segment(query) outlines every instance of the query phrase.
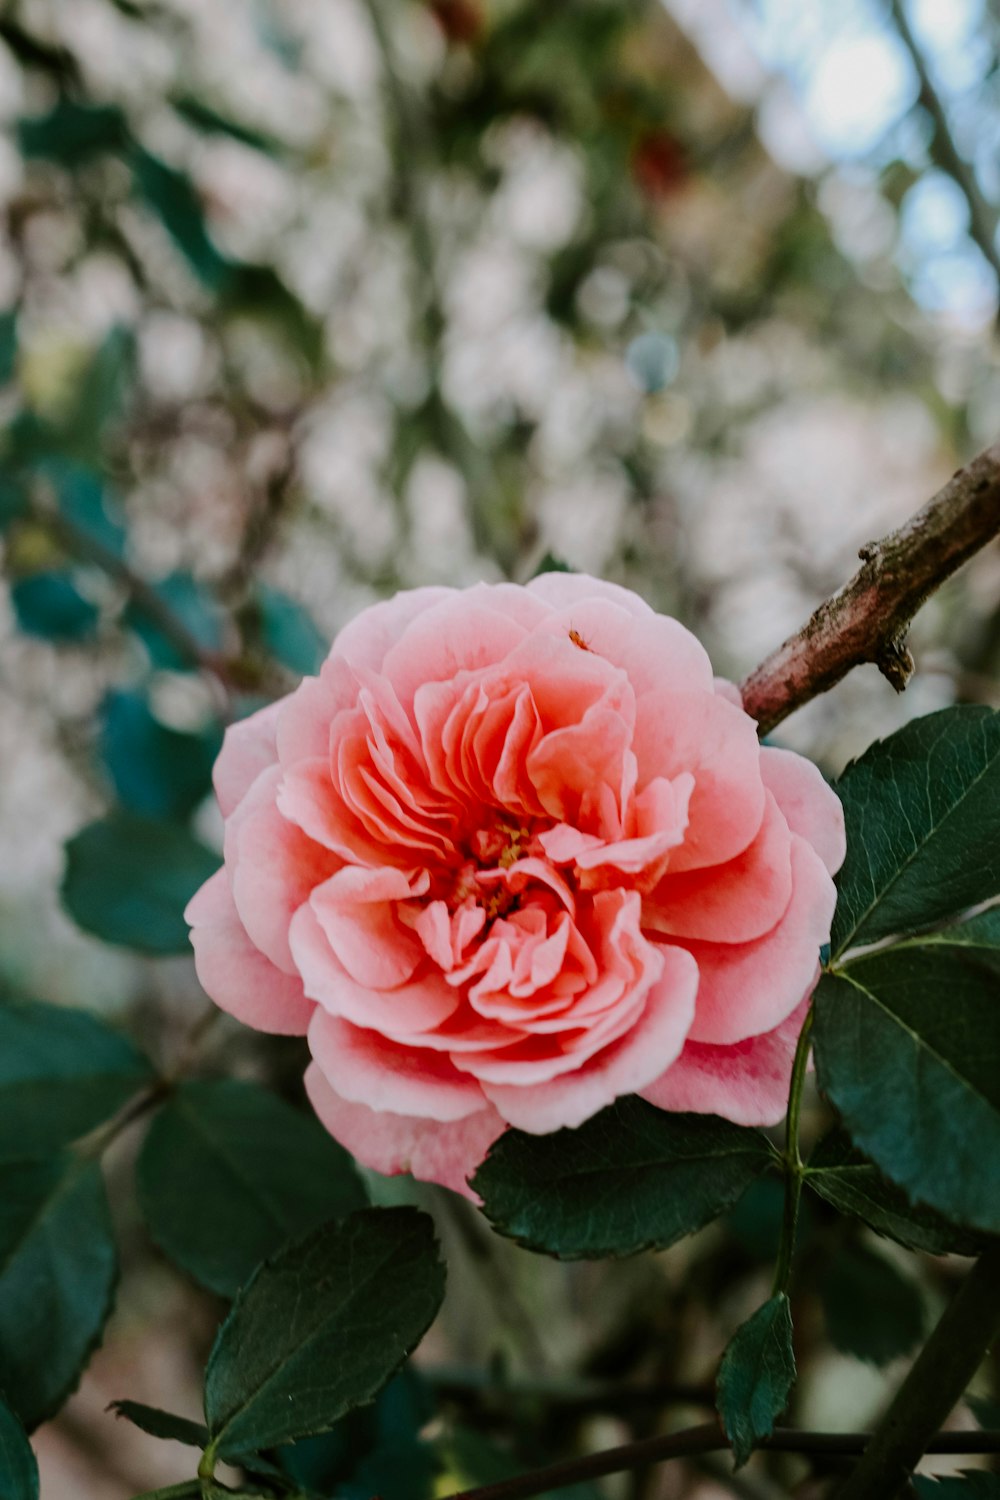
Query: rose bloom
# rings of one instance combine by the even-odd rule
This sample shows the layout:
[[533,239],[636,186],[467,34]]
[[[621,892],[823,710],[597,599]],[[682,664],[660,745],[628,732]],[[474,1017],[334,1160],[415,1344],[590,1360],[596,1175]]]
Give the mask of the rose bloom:
[[841,805],[812,763],[786,750],[762,746],[733,686],[714,680],[707,653],[686,629],[622,588],[584,576],[552,573],[520,585],[414,589],[365,610],[339,636],[318,677],[228,730],[214,775],[225,826],[225,863],[188,905],[198,975],[211,998],[246,1023],[269,1032],[306,1034],[312,1057],[305,1084],[321,1121],[362,1163],[388,1174],[405,1170],[462,1191],[493,1140],[509,1125],[537,1134],[578,1125],[622,1095],[636,1092],[660,1108],[715,1113],[742,1124],[773,1124],[783,1115],[795,1045],[836,904],[832,879],[845,851]]

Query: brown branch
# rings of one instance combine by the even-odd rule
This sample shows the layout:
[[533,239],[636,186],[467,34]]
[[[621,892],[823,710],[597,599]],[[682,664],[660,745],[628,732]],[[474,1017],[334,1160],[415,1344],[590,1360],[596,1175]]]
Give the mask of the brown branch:
[[[635,1469],[666,1460],[729,1450],[730,1444],[714,1421],[670,1434],[645,1439],[551,1465],[511,1478],[449,1495],[443,1500],[529,1500],[550,1490]],[[836,1458],[847,1458],[860,1456],[872,1440],[870,1433],[837,1433],[779,1428],[757,1445],[760,1449]],[[973,1431],[940,1432],[923,1448],[926,1453],[967,1455],[1000,1452],[1000,1431]]]
[[923,603],[952,573],[1000,533],[1000,444],[995,444],[958,471],[927,505],[895,532],[860,549],[863,566],[839,592],[819,606],[805,626],[770,655],[741,685],[744,708],[757,720],[762,735],[808,701],[835,686],[854,666],[873,662],[897,691],[903,690],[914,668],[905,640],[910,621]]

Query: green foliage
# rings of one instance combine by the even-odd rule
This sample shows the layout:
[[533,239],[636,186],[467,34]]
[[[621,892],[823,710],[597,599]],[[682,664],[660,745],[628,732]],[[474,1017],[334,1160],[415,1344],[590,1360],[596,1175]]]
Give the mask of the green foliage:
[[1000,1474],[981,1471],[969,1471],[958,1475],[941,1478],[933,1478],[927,1475],[914,1475],[912,1483],[919,1500],[1000,1500]]
[[189,951],[188,929],[182,914],[189,900],[218,866],[219,858],[180,826],[119,811],[85,827],[66,844],[66,868],[61,891],[64,908],[79,926],[106,942],[153,954],[185,953]]
[[68,168],[79,167],[94,156],[120,149],[127,139],[127,128],[123,114],[117,106],[90,104],[62,97],[47,114],[20,119],[18,126],[18,138],[21,151],[27,158],[42,157]]
[[131,160],[137,194],[159,220],[198,278],[210,289],[218,290],[228,274],[228,262],[214,244],[207,230],[201,201],[189,177],[151,153],[137,146],[133,151]]
[[210,1455],[220,1459],[289,1442],[330,1428],[345,1412],[370,1400],[388,1381],[429,1326],[443,1297],[444,1275],[429,1217],[413,1209],[360,1210],[342,1223],[322,1226],[260,1267],[238,1297],[214,1344],[206,1373],[205,1412],[212,1439]]
[[150,1126],[137,1168],[140,1202],[153,1238],[169,1256],[205,1286],[223,1296],[233,1296],[261,1260],[320,1223],[363,1206],[367,1198],[349,1156],[316,1121],[256,1084],[231,1080],[183,1083]]
[[651,1247],[663,1248],[709,1223],[733,1204],[772,1161],[765,1137],[711,1116],[664,1113],[636,1097],[623,1098],[577,1128],[537,1137],[510,1130],[500,1137],[472,1181],[495,1228],[532,1249],[568,1259],[626,1255]]
[[6,385],[14,376],[16,368],[18,344],[17,333],[17,314],[12,310],[0,311],[0,386]]
[[[524,1472],[526,1462],[517,1460],[495,1441],[470,1426],[451,1426],[445,1433],[440,1445],[449,1472],[462,1487],[485,1486],[511,1479]],[[591,1484],[579,1483],[540,1493],[535,1500],[602,1500],[601,1493]],[[360,1495],[351,1500],[363,1500]],[[408,1500],[404,1495],[399,1500]]]
[[187,819],[211,789],[212,767],[222,741],[221,730],[215,725],[199,733],[182,732],[165,726],[153,715],[146,696],[137,692],[112,692],[106,697],[100,711],[99,744],[101,759],[124,809],[150,818]]
[[111,495],[99,474],[86,466],[59,458],[53,458],[37,466],[37,471],[53,484],[60,513],[79,536],[118,557],[122,557],[125,551],[126,531],[120,503]]
[[55,641],[76,643],[91,639],[96,632],[99,616],[98,607],[80,593],[70,571],[39,571],[16,581],[11,587],[11,597],[19,626],[27,634]]
[[[153,592],[170,614],[189,635],[195,647],[208,653],[219,651],[223,643],[222,616],[218,605],[205,588],[187,573],[177,571],[153,586]],[[125,622],[144,643],[154,667],[169,670],[189,669],[193,664],[189,656],[179,649],[177,642],[164,632],[162,622],[139,599],[132,599],[125,610]]]
[[147,1405],[121,1398],[110,1405],[116,1416],[124,1418],[149,1435],[165,1440],[172,1440],[201,1449],[207,1446],[209,1439],[208,1429],[203,1425]]
[[94,1016],[78,1010],[27,1001],[0,1003],[0,1162],[44,1155],[73,1141],[114,1115],[137,1090],[152,1081],[152,1067],[132,1043]]
[[821,1290],[828,1335],[835,1349],[880,1367],[911,1352],[923,1336],[925,1329],[924,1303],[918,1287],[883,1256],[861,1245],[850,1245],[837,1252],[822,1281]]
[[856,962],[840,976],[824,975],[816,995],[814,1038],[818,1080],[859,1148],[912,1197],[971,1228],[1000,1232],[1000,1011],[996,1003],[996,978],[978,965],[961,962],[932,946],[884,952]]
[[904,1192],[889,1180],[855,1148],[843,1131],[832,1131],[818,1144],[809,1161],[805,1178],[806,1186],[839,1210],[863,1221],[878,1233],[912,1250],[921,1250],[934,1255],[950,1253],[969,1256],[980,1254],[986,1243],[984,1236],[952,1223],[932,1209],[911,1203]]
[[981,707],[949,708],[910,723],[885,741],[879,741],[845,771],[836,786],[845,810],[848,854],[838,877],[839,899],[833,926],[832,949],[835,959],[847,949],[950,917],[1000,892],[1000,713]]
[[796,1373],[792,1342],[793,1329],[788,1296],[783,1292],[777,1294],[755,1312],[737,1331],[724,1351],[717,1376],[717,1405],[724,1429],[731,1443],[736,1467],[741,1467],[749,1458],[755,1446],[772,1432],[775,1420],[785,1407]]
[[0,1500],[39,1500],[39,1477],[36,1459],[21,1425],[8,1406],[0,1399]]
[[259,618],[259,630],[262,643],[271,655],[292,671],[304,675],[316,673],[326,654],[327,645],[308,612],[295,600],[262,583],[257,589],[255,603]]
[[373,1403],[346,1413],[330,1431],[277,1450],[284,1471],[305,1491],[334,1495],[340,1500],[365,1500],[377,1493],[381,1500],[432,1500],[438,1460],[435,1448],[419,1435],[434,1412],[430,1393],[410,1363],[385,1387]]
[[18,1162],[0,1168],[0,1388],[28,1430],[54,1414],[74,1387],[101,1334],[110,1309],[117,1273],[117,1258],[106,1194],[99,1164],[66,1154],[31,1162]]

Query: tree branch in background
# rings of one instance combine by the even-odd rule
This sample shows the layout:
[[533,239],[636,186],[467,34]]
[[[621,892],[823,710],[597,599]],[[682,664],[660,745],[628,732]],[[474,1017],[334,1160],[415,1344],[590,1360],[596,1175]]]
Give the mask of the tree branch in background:
[[[535,1470],[526,1474],[449,1495],[444,1500],[530,1500],[551,1490],[672,1459],[730,1450],[730,1445],[716,1423],[707,1423],[678,1432],[652,1437]],[[777,1429],[757,1445],[760,1449],[837,1458],[858,1457],[872,1440],[868,1433],[837,1433],[788,1429]],[[940,1432],[922,1449],[928,1453],[970,1454],[1000,1452],[1000,1431]]]
[[1000,533],[1000,444],[995,444],[958,471],[927,505],[899,529],[859,550],[864,565],[839,592],[819,606],[805,626],[770,655],[740,686],[744,705],[764,735],[796,709],[833,687],[855,666],[873,662],[898,692],[904,690],[914,665],[905,641],[910,621],[924,602],[952,573]]
[[931,118],[934,132],[930,150],[935,165],[950,176],[960,189],[967,202],[970,216],[969,233],[1000,280],[1000,252],[997,247],[998,214],[982,193],[974,168],[958,149],[945,106],[932,81],[925,58],[910,26],[903,0],[892,0],[891,7],[894,24],[912,60],[920,85],[919,101]]

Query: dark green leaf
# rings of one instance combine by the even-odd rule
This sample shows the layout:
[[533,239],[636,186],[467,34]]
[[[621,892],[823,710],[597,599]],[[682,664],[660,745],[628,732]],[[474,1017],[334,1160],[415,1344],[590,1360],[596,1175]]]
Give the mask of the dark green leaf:
[[[747,1254],[762,1262],[773,1262],[778,1254],[783,1224],[785,1201],[785,1184],[776,1174],[757,1179],[726,1215],[725,1221],[728,1231]],[[810,1230],[810,1216],[807,1205],[801,1204],[796,1227],[796,1247]]]
[[40,472],[53,484],[59,508],[64,518],[84,538],[118,557],[124,554],[126,535],[120,505],[108,493],[98,474],[82,465],[53,458],[39,466]]
[[823,1280],[821,1290],[828,1335],[833,1346],[841,1352],[878,1366],[884,1365],[911,1352],[923,1336],[925,1323],[924,1308],[919,1287],[882,1256],[863,1246],[849,1245],[837,1253]]
[[532,1248],[566,1259],[629,1255],[648,1248],[663,1248],[704,1226],[731,1206],[771,1162],[770,1150],[763,1135],[711,1116],[663,1112],[635,1097],[623,1098],[577,1128],[539,1137],[512,1130],[501,1136],[472,1180],[490,1220],[499,1231]]
[[204,1425],[159,1409],[126,1399],[112,1401],[110,1408],[119,1417],[123,1417],[146,1433],[160,1439],[177,1441],[186,1445],[202,1449],[207,1446],[210,1439],[208,1430]]
[[94,351],[78,382],[71,406],[60,423],[63,441],[85,462],[99,465],[102,455],[102,441],[106,428],[123,415],[132,389],[134,373],[135,337],[129,328],[119,325],[111,328]]
[[924,1475],[913,1475],[912,1483],[920,1500],[1000,1500],[1000,1474],[978,1471],[968,1471],[959,1475],[945,1477],[939,1479]]
[[19,626],[25,633],[44,638],[63,641],[78,641],[93,637],[100,616],[97,607],[81,595],[68,572],[60,571],[46,571],[32,574],[15,582],[11,590],[12,601]]
[[110,1309],[117,1275],[117,1258],[104,1184],[98,1164],[80,1161],[68,1156],[13,1164],[0,1170],[0,1389],[29,1430],[54,1414],[76,1385],[93,1349],[97,1346]]
[[220,858],[180,826],[117,812],[84,828],[66,846],[66,870],[61,891],[64,907],[79,926],[110,943],[158,954],[189,952],[188,928],[182,915],[189,899],[219,866]]
[[919,946],[938,951],[948,951],[958,958],[984,967],[995,973],[1000,973],[1000,906],[994,906],[960,923],[922,937]]
[[21,1425],[8,1406],[0,1399],[0,1500],[39,1500],[39,1477],[36,1459]]
[[128,134],[124,116],[118,106],[86,104],[62,97],[48,114],[21,119],[18,123],[18,135],[21,151],[26,157],[45,158],[69,167],[77,167],[95,155],[121,149],[124,145]]
[[780,1292],[762,1306],[736,1332],[723,1354],[717,1380],[717,1405],[724,1429],[732,1445],[736,1468],[741,1467],[748,1459],[757,1443],[771,1434],[776,1417],[784,1410],[796,1373],[792,1342],[792,1321],[788,1297]]
[[214,245],[207,230],[202,202],[189,176],[143,149],[136,146],[131,157],[135,183],[138,194],[159,219],[197,276],[211,289],[220,290],[230,274],[230,264]]
[[5,385],[12,380],[16,369],[18,345],[17,332],[17,313],[12,309],[7,309],[0,312],[0,386]]
[[153,715],[143,694],[113,691],[104,701],[100,715],[100,754],[120,802],[126,809],[144,816],[186,819],[210,791],[213,763],[221,745],[221,733],[217,726],[198,734],[178,731],[165,726]]
[[[369,1475],[368,1494],[378,1493],[382,1500],[400,1500],[394,1493],[393,1478],[385,1474],[381,1460],[402,1452],[413,1463],[414,1489],[409,1493],[404,1490],[401,1500],[418,1500],[429,1487],[428,1447],[420,1440],[420,1432],[434,1414],[432,1396],[410,1362],[391,1380],[372,1404],[348,1412],[327,1432],[281,1448],[277,1455],[286,1474],[308,1493],[335,1494],[341,1499],[341,1486],[362,1471]],[[375,1476],[370,1473],[371,1466],[382,1472]]]
[[222,134],[269,155],[281,154],[281,145],[273,137],[235,120],[211,107],[195,95],[181,94],[170,100],[178,114],[196,128],[209,134]]
[[222,1459],[245,1450],[264,1449],[325,1430],[350,1409],[372,1399],[417,1344],[436,1313],[444,1292],[444,1268],[438,1257],[431,1219],[414,1209],[362,1209],[340,1224],[322,1226],[260,1267],[240,1295],[216,1340],[206,1374],[205,1408],[215,1453]]
[[152,1067],[131,1043],[90,1013],[36,1002],[0,1003],[0,1162],[51,1153],[111,1117],[136,1091],[151,1081]]
[[990,1232],[1000,1232],[1000,1013],[995,975],[932,948],[900,948],[856,962],[840,977],[824,975],[815,998],[814,1042],[818,1082],[837,1109],[854,1143],[911,1196],[962,1224]]
[[[188,573],[174,573],[155,585],[154,591],[199,647],[208,652],[220,651],[223,643],[223,618],[218,605],[206,589]],[[163,632],[157,620],[144,610],[141,604],[133,600],[127,606],[124,615],[125,622],[143,642],[155,667],[168,670],[189,669],[193,664]]]
[[363,1206],[367,1199],[350,1157],[316,1121],[255,1083],[226,1080],[214,1082],[197,1081],[183,1084],[150,1126],[137,1168],[140,1202],[153,1237],[166,1253],[206,1287],[224,1296],[233,1296],[258,1263],[288,1241],[325,1221]]
[[303,675],[316,673],[326,654],[327,645],[307,611],[293,599],[265,585],[259,585],[256,598],[262,643],[273,656],[292,671]]
[[540,561],[533,576],[537,577],[549,572],[571,573],[575,571],[571,566],[551,552],[546,552]]
[[844,1132],[838,1130],[830,1133],[820,1142],[809,1161],[805,1184],[840,1211],[858,1217],[877,1232],[910,1249],[936,1254],[979,1255],[986,1243],[985,1237],[953,1223],[932,1209],[912,1204],[901,1189],[891,1182],[853,1146]]
[[839,896],[831,940],[835,958],[847,948],[947,918],[1000,892],[1000,713],[982,707],[955,707],[915,720],[885,741],[878,742],[846,770],[835,787],[844,805],[847,830],[847,856],[837,879]]

